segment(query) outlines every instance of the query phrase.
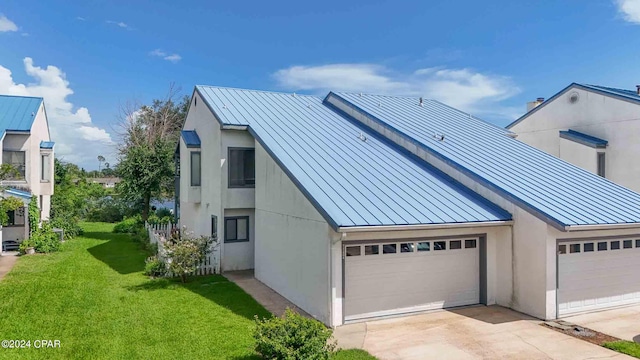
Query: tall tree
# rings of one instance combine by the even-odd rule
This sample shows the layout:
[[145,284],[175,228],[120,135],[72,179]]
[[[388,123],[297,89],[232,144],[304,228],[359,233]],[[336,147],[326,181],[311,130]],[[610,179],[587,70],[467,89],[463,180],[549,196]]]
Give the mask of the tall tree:
[[187,96],[179,97],[177,89],[171,86],[167,96],[162,100],[154,99],[151,105],[133,106],[124,107],[121,116],[121,139],[118,145],[119,162],[116,168],[116,172],[122,180],[118,187],[118,191],[126,200],[142,204],[142,217],[146,220],[149,214],[151,200],[172,197],[174,189],[173,184],[174,169],[173,156],[182,126],[191,100]]
[[105,157],[101,155],[98,155],[97,159],[99,162],[99,167],[98,171],[102,170],[101,169],[101,166],[104,161],[105,161]]

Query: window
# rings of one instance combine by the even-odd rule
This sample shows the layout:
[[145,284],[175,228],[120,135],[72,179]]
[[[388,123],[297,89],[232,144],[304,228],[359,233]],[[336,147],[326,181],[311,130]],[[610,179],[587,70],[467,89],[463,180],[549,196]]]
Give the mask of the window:
[[449,245],[451,250],[457,249],[461,249],[462,248],[462,244],[461,240],[457,240],[453,241],[450,241],[450,243]]
[[194,151],[190,153],[191,157],[191,186],[201,186],[201,153]]
[[13,176],[8,177],[8,180],[25,180],[25,171],[26,167],[25,158],[25,151],[10,151],[4,150],[3,155],[2,164],[9,164],[13,166],[17,170],[17,174]]
[[607,242],[598,242],[598,251],[606,251],[608,249]]
[[238,242],[249,241],[249,216],[244,216],[240,217],[225,217],[225,242]]
[[346,256],[360,256],[361,254],[361,247],[359,246],[347,246],[346,249]]
[[392,254],[397,252],[397,245],[395,244],[384,244],[383,247],[383,254]]
[[377,245],[368,245],[366,246],[365,247],[365,255],[378,255],[379,253],[379,246]]
[[216,239],[218,234],[217,227],[217,216],[213,215],[211,217],[211,237],[214,239]]
[[610,249],[612,250],[616,250],[620,249],[620,241],[611,241],[611,244]]
[[593,252],[594,250],[594,243],[584,243],[583,246],[584,252]]
[[475,239],[471,239],[473,240],[465,240],[465,248],[476,248],[477,244]]
[[414,244],[412,243],[402,243],[401,245],[400,243],[401,252],[404,253],[413,252],[414,250]]
[[229,182],[228,186],[231,188],[240,187],[255,187],[255,149],[239,148],[229,148],[229,161],[228,165],[229,173]]
[[597,174],[602,177],[605,177],[605,153],[599,152],[601,153],[597,153]]
[[8,225],[6,226],[24,226],[25,224],[25,212],[24,208],[19,208],[16,210],[7,212],[8,218]]
[[561,254],[566,254],[566,245],[559,245],[558,248],[558,253]]
[[623,243],[623,248],[627,249],[628,248],[632,248],[633,246],[633,244],[632,240],[624,240]]
[[640,248],[640,240],[635,240],[635,246],[636,248]]
[[417,251],[419,252],[426,251],[430,251],[430,243],[428,242],[419,242],[417,245]]
[[580,244],[570,244],[570,253],[580,253]]
[[444,241],[435,241],[434,244],[434,250],[446,250],[446,242]]
[[51,178],[50,169],[51,168],[50,161],[50,154],[41,154],[41,181],[44,182],[49,182]]

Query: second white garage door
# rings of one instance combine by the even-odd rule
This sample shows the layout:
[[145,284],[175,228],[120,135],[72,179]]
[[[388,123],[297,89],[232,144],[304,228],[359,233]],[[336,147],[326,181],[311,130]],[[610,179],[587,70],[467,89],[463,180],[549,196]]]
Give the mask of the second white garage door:
[[450,307],[475,304],[479,303],[480,290],[479,279],[479,238],[462,238],[458,239],[411,241],[404,241],[364,244],[345,245],[345,321]]
[[617,306],[640,303],[640,240],[634,239],[602,239],[562,242],[558,244],[558,316],[562,316],[604,309]]

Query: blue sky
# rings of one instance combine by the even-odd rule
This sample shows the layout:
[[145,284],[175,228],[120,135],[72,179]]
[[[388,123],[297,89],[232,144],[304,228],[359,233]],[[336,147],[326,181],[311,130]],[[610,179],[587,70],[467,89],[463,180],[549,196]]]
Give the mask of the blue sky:
[[285,1],[225,2],[199,1],[55,1],[5,0],[0,3],[0,93],[44,96],[58,155],[92,169],[97,167],[96,155],[103,154],[114,164],[113,142],[117,141],[117,120],[120,107],[133,100],[142,103],[165,96],[171,81],[180,86],[185,94],[190,94],[195,84],[202,84],[320,94],[333,90],[420,96],[437,99],[503,126],[524,112],[526,102],[541,96],[549,97],[573,81],[634,89],[640,78],[640,0],[546,1],[523,2],[515,1],[327,1],[317,2]]

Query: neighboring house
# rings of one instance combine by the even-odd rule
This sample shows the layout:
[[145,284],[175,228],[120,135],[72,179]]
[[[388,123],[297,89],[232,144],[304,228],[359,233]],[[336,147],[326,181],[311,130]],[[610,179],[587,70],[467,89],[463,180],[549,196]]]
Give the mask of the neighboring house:
[[111,188],[115,188],[116,185],[121,182],[121,179],[117,177],[107,177],[103,178],[89,178],[86,180],[93,183],[97,183],[101,185],[105,188],[107,189]]
[[541,99],[529,106],[528,112],[511,124],[506,127],[517,134],[517,139],[546,152],[640,193],[640,164],[637,160],[640,155],[640,92],[640,86],[635,90],[625,90],[601,86],[572,83],[546,101]]
[[180,224],[202,235],[217,234],[221,272],[254,268],[255,277],[330,327],[361,319],[473,304],[500,304],[545,320],[640,301],[640,240],[640,195],[516,140],[510,132],[433,100],[330,92],[324,99],[313,96],[202,86],[195,87],[178,150]]
[[18,170],[18,174],[12,178],[2,182],[2,186],[6,189],[1,196],[14,196],[22,199],[25,203],[25,208],[9,213],[9,225],[2,228],[2,240],[19,241],[28,237],[29,227],[26,207],[34,194],[36,198],[41,212],[41,217],[44,221],[50,217],[50,199],[54,190],[53,175],[54,153],[54,144],[50,138],[47,116],[42,98],[0,95],[0,130],[2,134],[2,163],[8,163],[12,165]]

